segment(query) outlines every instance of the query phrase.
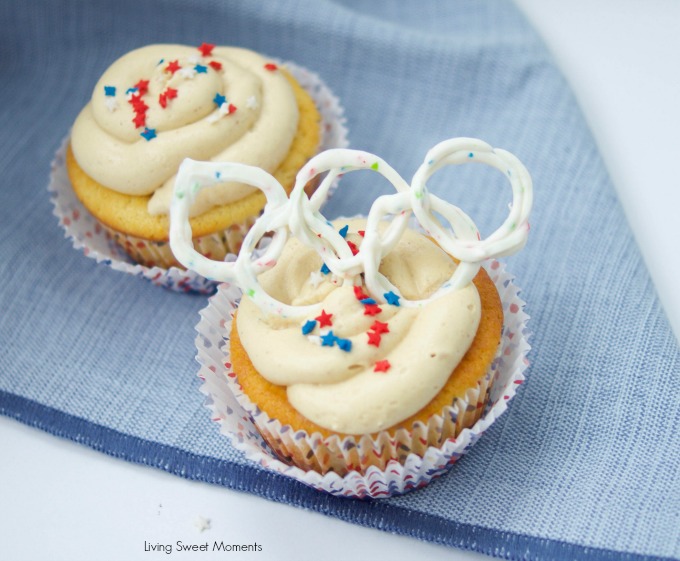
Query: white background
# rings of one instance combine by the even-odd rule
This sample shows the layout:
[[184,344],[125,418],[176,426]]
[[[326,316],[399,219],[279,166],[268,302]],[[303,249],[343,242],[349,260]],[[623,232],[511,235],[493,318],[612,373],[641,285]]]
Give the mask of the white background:
[[[394,559],[470,560],[487,558],[365,528],[215,486],[187,481],[157,470],[126,463],[0,417],[0,559],[15,560],[217,559],[298,560],[329,559]],[[669,0],[570,0],[517,0],[545,40],[575,92],[598,143],[676,335],[680,333],[680,293],[674,290],[680,270],[677,246],[680,241],[680,185],[674,164],[680,157],[680,3]],[[144,542],[173,544],[178,540],[196,544],[215,541],[262,544],[262,552],[239,555],[220,553],[171,554],[144,551]],[[193,525],[200,516],[211,520],[211,528],[201,532]]]

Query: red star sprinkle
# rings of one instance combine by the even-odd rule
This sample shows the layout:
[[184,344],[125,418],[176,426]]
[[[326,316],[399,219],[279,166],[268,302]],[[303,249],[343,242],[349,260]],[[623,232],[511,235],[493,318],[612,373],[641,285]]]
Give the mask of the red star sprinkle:
[[363,290],[360,286],[354,286],[354,291],[355,297],[359,300],[361,300],[365,299],[369,297]]
[[177,89],[172,88],[168,87],[165,92],[164,92],[168,100],[176,98],[178,93]]
[[133,110],[137,113],[143,113],[148,109],[148,105],[143,101],[139,95],[134,95],[130,97],[129,103],[133,106]]
[[359,251],[358,247],[351,241],[347,241],[347,245],[348,245],[353,255],[356,255]]
[[178,60],[173,60],[175,61],[172,61],[166,66],[165,71],[169,72],[173,74],[181,68],[181,67],[178,62]]
[[214,70],[218,71],[222,69],[222,65],[220,62],[216,61],[211,61],[210,63],[209,61],[209,66],[213,68]]
[[232,114],[233,113],[237,110],[237,107],[234,105],[230,103],[228,107],[228,114]]
[[264,68],[269,71],[275,71],[279,68],[278,67],[276,64],[272,63],[268,63],[264,65]]
[[320,328],[328,326],[332,326],[332,322],[331,319],[333,315],[334,314],[327,314],[324,309],[323,311],[322,309],[321,315],[316,317],[315,319],[319,322],[319,326]]
[[214,49],[215,45],[203,42],[198,48],[198,49],[201,53],[202,56],[206,57],[211,55],[213,49]]
[[375,333],[380,334],[385,333],[389,333],[389,328],[387,323],[385,323],[381,322],[377,320],[371,325],[370,329],[374,331]]
[[167,106],[167,94],[165,93],[161,93],[159,96],[158,102],[159,104],[162,108],[166,108]]
[[381,340],[381,336],[378,332],[369,331],[368,333],[367,331],[368,339],[368,345],[373,345],[377,347],[379,347]]
[[365,235],[365,231],[363,230],[358,230],[358,234],[362,237],[366,236]]
[[148,92],[148,88],[149,82],[150,81],[141,79],[134,85],[138,90],[139,95],[143,95]]
[[374,372],[386,372],[390,369],[391,365],[388,360],[383,360],[375,362]]
[[373,316],[381,313],[382,309],[376,304],[365,304],[364,307],[364,315],[366,315]]
[[133,124],[134,124],[136,128],[144,127],[146,124],[145,118],[146,118],[145,114],[142,112],[138,113],[137,112],[133,120]]

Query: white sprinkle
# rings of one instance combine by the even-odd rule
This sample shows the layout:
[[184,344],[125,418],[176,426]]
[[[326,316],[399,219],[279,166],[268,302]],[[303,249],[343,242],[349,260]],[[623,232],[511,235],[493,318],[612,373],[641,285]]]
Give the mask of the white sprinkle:
[[317,335],[308,335],[307,337],[310,342],[319,346],[321,346],[322,340],[321,342],[321,337]]
[[257,98],[253,95],[251,95],[246,101],[246,107],[249,109],[257,109],[259,105],[258,102]]
[[184,67],[177,71],[177,72],[180,76],[186,79],[193,79],[196,74],[195,68],[191,67]]
[[310,284],[315,288],[316,288],[325,280],[323,275],[318,271],[312,271],[310,274]]
[[198,56],[192,55],[187,58],[187,61],[192,64],[197,64],[201,62],[201,60]]
[[117,110],[119,107],[119,105],[117,101],[114,97],[106,97],[105,102],[105,104],[109,112],[113,112]]
[[211,520],[203,517],[202,516],[198,516],[195,520],[194,522],[194,526],[198,529],[199,532],[203,532],[205,530],[210,529],[211,525]]

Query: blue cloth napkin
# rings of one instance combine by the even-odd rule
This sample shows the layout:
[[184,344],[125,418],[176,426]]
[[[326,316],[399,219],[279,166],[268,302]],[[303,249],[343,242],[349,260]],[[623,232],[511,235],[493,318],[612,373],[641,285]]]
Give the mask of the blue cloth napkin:
[[[536,559],[680,557],[680,354],[596,147],[569,88],[534,32],[508,1],[337,2],[305,0],[286,2],[47,0],[22,2],[0,1],[0,167],[3,171],[0,213],[0,411],[23,422],[118,457],[335,516],[355,523],[508,558]],[[53,218],[46,187],[52,156],[104,69],[123,52],[148,43],[171,42],[199,45],[202,41],[245,46],[306,67],[320,74],[345,105],[352,146],[379,154],[409,179],[431,145],[451,136],[474,136],[519,155],[533,175],[537,195],[529,245],[508,262],[528,303],[533,348],[528,379],[506,413],[449,474],[420,491],[378,502],[333,498],[250,464],[217,433],[197,387],[193,330],[206,297],[176,294],[97,264],[72,248]],[[473,165],[435,175],[430,189],[464,209],[487,235],[503,220],[510,195],[501,175]],[[326,208],[328,217],[367,212],[374,196],[390,191],[372,174],[351,174]]]

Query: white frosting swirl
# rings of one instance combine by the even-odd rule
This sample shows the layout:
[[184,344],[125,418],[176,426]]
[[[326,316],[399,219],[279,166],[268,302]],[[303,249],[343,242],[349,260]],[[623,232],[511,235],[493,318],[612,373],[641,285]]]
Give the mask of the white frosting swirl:
[[[251,51],[230,47],[215,47],[206,57],[196,48],[178,45],[152,45],[132,51],[114,62],[103,74],[94,89],[92,98],[76,119],[72,132],[72,146],[77,163],[91,177],[108,188],[130,195],[152,195],[148,207],[150,214],[168,214],[176,172],[185,157],[203,160],[240,162],[274,172],[287,154],[297,129],[299,114],[293,91],[287,79],[270,61]],[[200,193],[192,206],[191,215],[197,215],[215,206],[238,200],[253,191],[252,186],[231,182],[224,182]],[[142,121],[134,122],[139,113],[130,99],[131,94],[139,96],[145,107]],[[125,92],[139,84],[140,80],[148,80],[147,91]],[[146,137],[141,134],[148,130],[154,131]]]
[[[318,425],[333,431],[349,434],[367,434],[391,427],[420,410],[440,391],[474,339],[480,319],[481,307],[478,293],[473,284],[445,295],[419,308],[382,304],[377,315],[365,315],[365,306],[356,297],[353,287],[334,284],[332,274],[315,281],[313,273],[319,270],[321,259],[312,249],[303,245],[296,239],[291,239],[286,245],[276,266],[259,276],[259,280],[265,290],[278,299],[293,305],[316,304],[316,310],[306,319],[311,320],[322,311],[332,315],[331,325],[323,328],[318,325],[307,335],[301,333],[301,321],[265,313],[250,299],[244,297],[239,308],[237,326],[242,344],[259,373],[274,384],[286,386],[289,401],[296,410]],[[382,261],[380,270],[408,299],[428,298],[455,270],[456,266],[449,256],[426,238],[407,229],[395,247]],[[334,336],[351,341],[351,350],[319,345],[319,335],[331,329]],[[375,320],[387,325],[388,331],[370,337]],[[353,221],[349,223],[350,233],[365,229],[365,222]],[[347,239],[360,247],[361,237],[350,234]],[[382,360],[389,364],[386,372],[375,369]]]

